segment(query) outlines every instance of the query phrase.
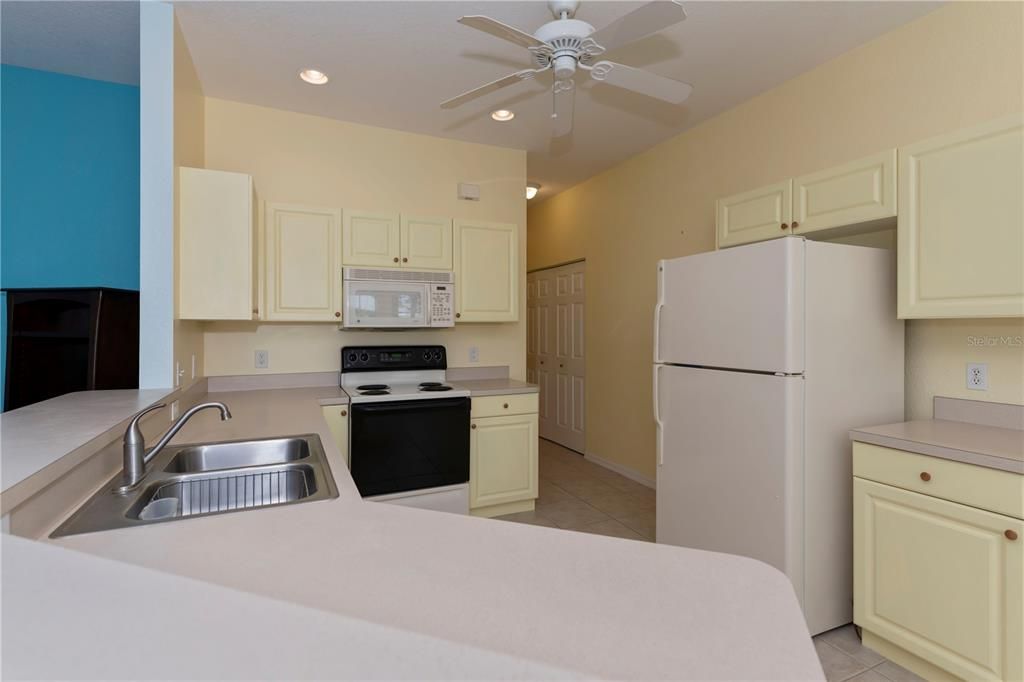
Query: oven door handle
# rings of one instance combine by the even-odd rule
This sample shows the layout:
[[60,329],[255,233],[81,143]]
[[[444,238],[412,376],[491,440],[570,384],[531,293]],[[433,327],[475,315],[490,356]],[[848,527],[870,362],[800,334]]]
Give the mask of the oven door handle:
[[354,415],[357,411],[365,414],[370,413],[376,414],[394,412],[403,412],[419,408],[442,409],[447,408],[470,407],[469,398],[463,397],[456,398],[433,398],[425,400],[390,401],[370,403],[358,403],[351,406]]

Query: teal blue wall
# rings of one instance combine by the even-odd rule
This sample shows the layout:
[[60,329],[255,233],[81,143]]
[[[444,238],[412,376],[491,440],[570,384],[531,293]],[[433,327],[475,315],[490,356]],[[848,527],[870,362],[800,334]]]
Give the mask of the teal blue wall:
[[[138,290],[139,284],[139,87],[5,65],[0,65],[0,287],[68,287],[103,286]],[[5,349],[0,347],[0,378],[2,382]]]

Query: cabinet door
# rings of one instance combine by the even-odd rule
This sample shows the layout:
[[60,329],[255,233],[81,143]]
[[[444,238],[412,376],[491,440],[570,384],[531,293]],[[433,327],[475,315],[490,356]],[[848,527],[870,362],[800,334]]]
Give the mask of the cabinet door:
[[471,426],[470,473],[470,508],[475,508],[533,499],[538,496],[538,447],[537,414],[482,418],[473,420]]
[[517,226],[513,224],[493,223],[469,221],[457,221],[455,225],[455,243],[454,248],[456,287],[456,318],[463,322],[505,322],[518,320],[518,297],[519,275],[518,240]]
[[401,265],[408,268],[451,270],[453,262],[452,229],[452,220],[445,218],[425,218],[402,215],[401,220],[400,240],[401,250]]
[[792,233],[803,234],[815,231],[873,222],[895,217],[897,212],[896,149],[891,149],[860,160],[822,171],[798,177],[793,180],[793,212]]
[[1024,521],[854,477],[854,621],[864,629],[963,679],[1019,680],[1024,672],[1024,629],[1022,625],[1024,601]]
[[266,319],[297,321],[336,321],[341,319],[341,271],[340,262],[341,214],[339,209],[311,207],[269,203],[266,208]]
[[1024,125],[1019,115],[970,129],[947,134],[900,149],[898,240],[898,314],[900,318],[930,318],[1024,316]]
[[179,170],[178,285],[178,318],[183,319],[214,320],[251,320],[255,314],[256,259],[254,195],[252,177],[244,174],[183,167]]
[[779,237],[791,233],[790,228],[792,209],[792,180],[787,180],[754,190],[720,199],[716,202],[716,231],[718,248]]
[[397,267],[401,261],[399,215],[392,213],[375,213],[364,211],[344,210],[343,249],[342,261],[344,265],[353,266],[384,267]]
[[336,405],[334,406],[323,406],[322,411],[335,445],[338,449],[346,466],[349,466],[348,414],[348,405]]

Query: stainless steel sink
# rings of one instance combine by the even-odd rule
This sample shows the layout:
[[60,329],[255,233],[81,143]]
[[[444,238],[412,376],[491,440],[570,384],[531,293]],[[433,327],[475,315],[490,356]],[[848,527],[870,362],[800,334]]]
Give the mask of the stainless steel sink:
[[242,467],[281,464],[309,458],[310,451],[308,443],[302,438],[292,437],[266,440],[226,442],[183,447],[174,455],[164,471],[174,473],[185,473],[202,472]]
[[186,445],[169,447],[155,458],[148,473],[138,488],[127,494],[119,494],[113,490],[120,480],[120,475],[111,480],[51,534],[52,538],[76,534],[173,521],[186,518],[337,498],[338,494],[319,436],[313,434],[283,438]]

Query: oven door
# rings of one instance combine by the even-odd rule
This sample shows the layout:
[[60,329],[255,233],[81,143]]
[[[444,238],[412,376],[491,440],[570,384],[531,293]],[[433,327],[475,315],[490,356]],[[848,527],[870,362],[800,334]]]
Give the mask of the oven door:
[[344,312],[343,323],[345,327],[361,328],[406,327],[430,327],[429,285],[424,283],[413,283],[363,280],[347,280],[343,282],[344,290]]
[[352,404],[350,412],[350,467],[352,476],[361,494],[365,497],[465,483],[469,481],[470,457],[470,399],[463,397]]

